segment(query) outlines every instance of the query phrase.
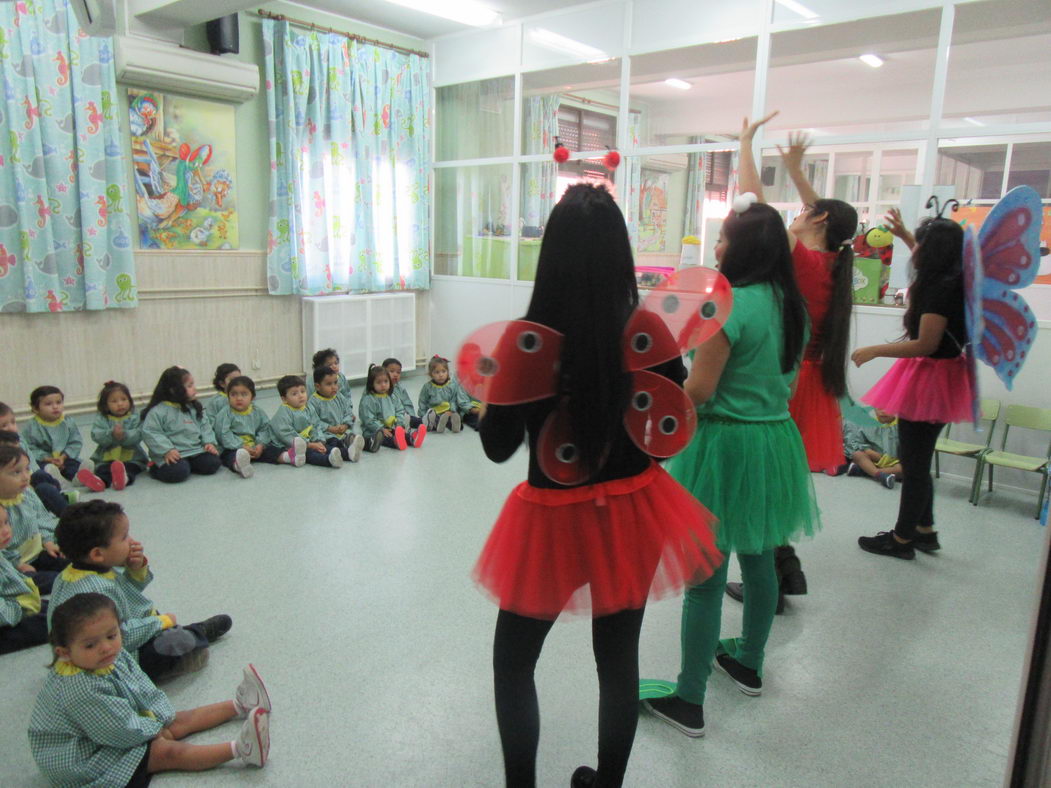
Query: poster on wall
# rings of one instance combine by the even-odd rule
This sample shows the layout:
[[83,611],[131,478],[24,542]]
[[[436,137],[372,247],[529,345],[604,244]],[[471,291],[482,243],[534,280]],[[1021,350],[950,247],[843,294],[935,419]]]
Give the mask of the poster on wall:
[[[976,232],[980,229],[984,221],[992,209],[993,205],[963,205],[953,216],[963,226],[972,226]],[[1051,244],[1051,205],[1043,205],[1043,221],[1041,231],[1041,247],[1048,248]],[[1033,284],[1051,285],[1051,255],[1041,256],[1039,273]]]
[[638,237],[637,252],[665,252],[666,239],[667,201],[669,174],[641,168],[640,202],[638,226]]
[[131,141],[139,233],[139,249],[201,250],[238,249],[239,242],[235,164],[236,159],[234,109],[228,105],[137,89],[128,89]]

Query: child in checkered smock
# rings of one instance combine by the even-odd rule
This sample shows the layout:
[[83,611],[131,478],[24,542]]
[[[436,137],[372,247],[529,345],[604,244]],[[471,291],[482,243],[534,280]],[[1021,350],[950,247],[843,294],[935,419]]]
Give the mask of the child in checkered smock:
[[[32,755],[46,777],[59,788],[140,788],[149,784],[153,773],[169,770],[204,770],[234,759],[257,766],[265,765],[269,750],[269,697],[257,671],[249,664],[234,699],[177,713],[163,692],[156,688],[124,648],[115,603],[103,594],[79,594],[54,609],[52,637],[55,659],[33,709],[28,732]],[[206,745],[189,745],[179,740],[188,735],[215,727],[233,718],[246,719],[236,740]]]

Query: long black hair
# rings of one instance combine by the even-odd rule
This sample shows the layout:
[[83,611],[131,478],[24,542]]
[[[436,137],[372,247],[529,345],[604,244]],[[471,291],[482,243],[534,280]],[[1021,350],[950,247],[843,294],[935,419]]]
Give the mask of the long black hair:
[[821,198],[812,206],[815,213],[828,215],[825,224],[825,241],[827,250],[836,254],[832,272],[832,289],[828,309],[820,326],[811,327],[819,338],[822,383],[828,392],[837,398],[846,394],[846,376],[847,354],[850,336],[850,317],[853,306],[853,269],[854,257],[852,242],[858,227],[858,214],[854,207],[842,200]]
[[[370,363],[367,373],[365,388],[367,393],[372,394],[376,394],[375,387],[375,382],[378,377],[387,377],[389,382],[389,373],[384,366]],[[388,388],[388,394],[390,393]]]
[[719,266],[720,271],[734,288],[766,282],[772,284],[780,302],[783,330],[783,342],[781,356],[781,369],[783,373],[790,373],[799,362],[803,349],[806,321],[805,303],[797,283],[786,229],[779,213],[773,208],[763,203],[754,203],[741,214],[731,212],[722,226],[723,237],[728,244]]
[[203,411],[203,407],[196,399],[190,400],[186,392],[185,380],[190,374],[188,370],[178,366],[171,366],[163,371],[157,383],[149,401],[142,411],[142,418],[144,422],[148,413],[157,405],[165,401],[177,403],[182,411],[188,412],[192,409],[199,419]]
[[909,303],[903,320],[907,336],[918,337],[920,320],[927,299],[935,290],[959,287],[962,283],[964,234],[962,226],[948,218],[937,217],[923,220],[915,231],[916,245],[912,255],[913,275],[909,290]]
[[622,335],[627,319],[639,302],[631,247],[623,215],[607,188],[582,183],[571,186],[550,214],[542,240],[533,292],[525,319],[546,325],[564,334],[561,354],[559,395],[566,396],[580,461],[590,478],[600,470],[611,443],[621,426],[630,391],[630,377],[623,368]]

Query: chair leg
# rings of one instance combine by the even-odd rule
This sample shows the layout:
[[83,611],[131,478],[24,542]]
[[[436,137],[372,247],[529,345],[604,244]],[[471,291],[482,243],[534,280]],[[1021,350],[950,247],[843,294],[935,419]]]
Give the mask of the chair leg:
[[1047,494],[1049,478],[1045,470],[1041,471],[1042,477],[1042,481],[1035,519],[1039,521],[1042,511],[1045,498]]
[[989,492],[993,492],[994,472],[994,466],[990,464],[989,468],[988,487]]
[[981,456],[976,459],[976,468],[971,490],[970,501],[972,505],[977,506],[979,501],[983,474],[985,465],[984,460]]

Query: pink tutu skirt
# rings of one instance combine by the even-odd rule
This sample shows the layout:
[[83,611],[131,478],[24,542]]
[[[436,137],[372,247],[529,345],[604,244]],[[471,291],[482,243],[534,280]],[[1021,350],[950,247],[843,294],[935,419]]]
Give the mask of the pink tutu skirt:
[[924,357],[898,359],[891,368],[861,399],[864,403],[907,420],[937,423],[956,423],[972,421],[974,392],[966,355],[962,354],[955,358],[943,359]]

